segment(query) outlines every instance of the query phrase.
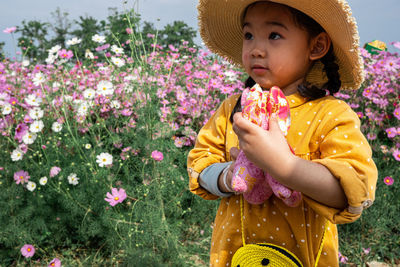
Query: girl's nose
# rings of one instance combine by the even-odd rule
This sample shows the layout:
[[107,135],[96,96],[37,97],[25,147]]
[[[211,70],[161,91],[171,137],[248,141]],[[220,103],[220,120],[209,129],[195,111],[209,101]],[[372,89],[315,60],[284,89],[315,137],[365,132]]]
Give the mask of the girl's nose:
[[264,47],[260,45],[255,45],[252,50],[251,53],[252,57],[259,57],[264,58],[266,56],[266,52]]

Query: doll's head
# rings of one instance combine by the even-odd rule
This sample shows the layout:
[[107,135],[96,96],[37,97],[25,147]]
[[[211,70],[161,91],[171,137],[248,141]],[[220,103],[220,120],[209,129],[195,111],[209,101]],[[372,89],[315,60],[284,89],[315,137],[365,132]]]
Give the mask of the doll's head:
[[362,57],[360,56],[358,30],[356,24],[346,0],[272,0],[268,1],[248,0],[200,0],[198,5],[200,33],[204,42],[211,51],[225,58],[232,63],[245,69],[253,80],[267,89],[275,84],[285,91],[286,87],[289,91],[298,90],[315,99],[326,94],[324,88],[334,94],[339,88],[348,89],[358,89],[364,78]]

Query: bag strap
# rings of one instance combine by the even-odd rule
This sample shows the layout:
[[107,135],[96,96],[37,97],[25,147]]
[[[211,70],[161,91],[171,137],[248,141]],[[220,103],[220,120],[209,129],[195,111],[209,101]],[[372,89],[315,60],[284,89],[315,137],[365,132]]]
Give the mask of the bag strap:
[[[328,226],[328,220],[326,220],[324,228],[324,232],[322,237],[320,245],[316,259],[315,263],[315,267],[317,267],[322,251],[324,242],[325,242],[325,239]],[[245,240],[244,228],[243,215],[244,206],[243,201],[243,195],[240,195],[240,206],[241,222],[242,238],[243,246],[245,246],[246,245]]]

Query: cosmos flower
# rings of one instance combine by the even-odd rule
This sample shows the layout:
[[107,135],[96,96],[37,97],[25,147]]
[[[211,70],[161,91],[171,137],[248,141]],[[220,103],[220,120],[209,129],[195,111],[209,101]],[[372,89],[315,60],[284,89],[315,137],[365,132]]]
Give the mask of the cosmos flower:
[[394,183],[394,179],[392,177],[388,176],[387,175],[384,179],[384,182],[385,184],[390,186],[391,185]]
[[55,166],[51,168],[50,171],[50,176],[51,178],[56,176],[57,175],[58,175],[61,170],[62,169],[56,166]]
[[36,189],[36,183],[31,181],[28,181],[27,185],[26,186],[27,189],[32,192],[33,191]]
[[73,173],[72,173],[67,177],[69,184],[76,185],[79,183],[79,177],[78,179],[77,174]]
[[154,150],[151,154],[151,156],[154,160],[158,161],[162,161],[163,159],[163,153],[157,150]]
[[96,157],[96,161],[99,165],[101,167],[108,166],[112,164],[113,160],[113,158],[111,154],[107,153],[102,153]]
[[100,36],[102,35],[94,34],[96,35],[92,36],[92,41],[93,41],[97,43],[101,44],[105,43],[106,39],[105,36]]
[[61,267],[61,263],[60,259],[56,258],[54,258],[48,265],[48,267]]
[[15,27],[11,27],[4,29],[3,32],[6,33],[11,33],[15,32],[17,28]]
[[104,199],[112,206],[115,206],[116,204],[121,203],[125,200],[127,196],[125,190],[121,188],[119,190],[116,188],[112,188],[112,193],[111,195],[108,191],[106,195],[108,197]]
[[35,253],[35,249],[33,245],[27,244],[25,244],[20,250],[22,255],[26,258],[32,257]]
[[15,173],[14,174],[14,179],[16,183],[17,184],[21,184],[19,183],[23,184],[29,180],[30,178],[29,173],[25,171],[21,170]]
[[22,150],[18,148],[14,150],[13,151],[11,155],[12,162],[13,161],[18,161],[22,159],[23,158],[23,154],[25,154],[21,151]]

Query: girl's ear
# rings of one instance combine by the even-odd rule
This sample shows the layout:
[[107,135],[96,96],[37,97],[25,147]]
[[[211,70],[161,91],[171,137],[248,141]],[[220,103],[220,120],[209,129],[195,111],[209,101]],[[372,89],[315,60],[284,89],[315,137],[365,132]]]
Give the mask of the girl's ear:
[[327,51],[328,52],[331,45],[331,40],[329,36],[326,32],[322,32],[319,34],[311,40],[311,48],[310,57],[309,59],[313,61],[321,58],[326,55]]

